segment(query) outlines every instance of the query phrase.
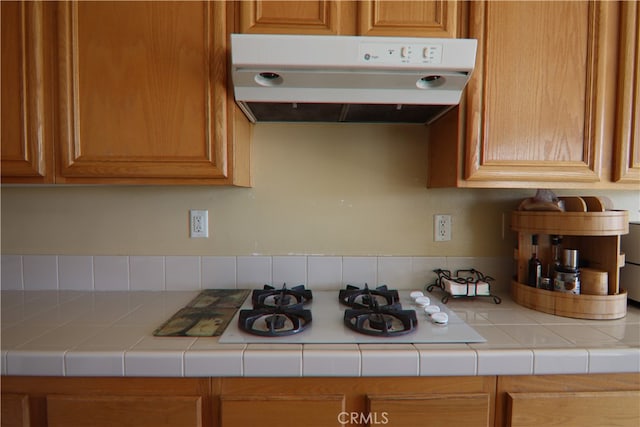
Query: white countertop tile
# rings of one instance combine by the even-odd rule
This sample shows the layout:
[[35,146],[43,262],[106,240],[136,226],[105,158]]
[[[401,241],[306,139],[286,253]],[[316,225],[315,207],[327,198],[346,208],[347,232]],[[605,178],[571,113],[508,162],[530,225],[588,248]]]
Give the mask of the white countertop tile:
[[360,350],[357,344],[310,344],[303,347],[303,376],[361,376],[361,359]]
[[66,352],[65,357],[65,371],[67,376],[124,376],[124,351],[108,351],[104,350],[96,351],[81,351],[74,350]]
[[212,346],[208,348],[205,346],[198,346],[196,342],[184,355],[184,375],[189,377],[193,376],[198,377],[208,376],[212,377],[231,376],[243,376],[243,354],[246,347],[245,345],[232,344],[226,345],[221,349],[220,346]]
[[640,324],[631,324],[617,323],[613,324],[605,323],[607,324],[595,326],[597,330],[615,338],[624,344],[631,346],[640,347]]
[[533,374],[533,351],[528,349],[521,349],[517,350],[511,349],[477,349],[478,363],[477,375],[529,375]]
[[51,376],[61,376],[65,375],[64,362],[64,351],[40,350],[35,351],[21,350],[9,351],[7,355],[7,375],[14,375]]
[[40,336],[18,347],[24,350],[37,350],[41,349],[65,351],[83,341],[102,332],[107,327],[100,325],[100,326],[88,324],[77,324],[69,323],[51,330]]
[[493,349],[510,348],[521,348],[522,344],[518,343],[515,339],[505,332],[493,325],[473,325],[473,328],[483,337],[488,341],[481,343],[470,343],[469,346],[475,349],[488,349],[495,348]]
[[79,343],[73,350],[82,351],[87,351],[94,350],[98,351],[111,350],[119,350],[123,351],[129,349],[137,344],[145,338],[149,336],[152,331],[148,326],[133,325],[127,326],[112,325],[112,326],[103,330],[99,333],[94,335]]
[[538,375],[547,374],[583,374],[588,373],[589,354],[587,350],[579,349],[533,349],[534,361],[533,373]]
[[145,336],[130,349],[133,351],[142,350],[146,350],[175,351],[173,350],[185,351],[191,347],[195,342],[197,338],[191,337],[165,337]]
[[476,375],[477,367],[477,355],[476,351],[465,344],[414,344],[419,353],[420,369],[419,375],[423,376]]
[[419,373],[419,357],[418,352],[414,345],[410,344],[359,344],[361,355],[361,368],[362,376],[417,376]]
[[244,376],[254,376],[258,377],[271,376],[294,377],[302,376],[302,345],[294,344],[282,344],[278,345],[264,344],[249,344],[244,351],[243,356],[243,372]]
[[578,325],[557,325],[552,329],[558,334],[574,344],[578,346],[587,347],[592,347],[615,346],[620,342],[616,338],[601,331],[597,328],[591,325],[585,324],[580,324]]
[[135,350],[127,351],[124,356],[125,376],[179,377],[184,376],[183,365],[183,359],[184,351],[174,350],[160,350],[155,349],[151,350]]
[[640,372],[640,348],[611,348],[589,349],[589,373],[604,373],[627,372]]
[[502,324],[495,327],[503,331],[513,338],[519,343],[526,347],[531,347],[536,348],[540,347],[545,348],[568,347],[572,347],[573,344],[559,335],[553,332],[552,328],[541,325],[525,325],[521,324],[511,325],[506,325]]

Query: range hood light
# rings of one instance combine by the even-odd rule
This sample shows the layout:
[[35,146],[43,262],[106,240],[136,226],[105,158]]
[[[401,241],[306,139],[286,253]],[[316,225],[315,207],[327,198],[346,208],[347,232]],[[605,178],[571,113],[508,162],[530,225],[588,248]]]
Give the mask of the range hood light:
[[278,73],[272,72],[261,72],[255,76],[255,80],[259,85],[264,86],[271,87],[280,85],[283,83],[283,79]]
[[423,77],[416,82],[416,86],[421,89],[429,89],[441,86],[446,83],[446,79],[440,75],[430,75]]

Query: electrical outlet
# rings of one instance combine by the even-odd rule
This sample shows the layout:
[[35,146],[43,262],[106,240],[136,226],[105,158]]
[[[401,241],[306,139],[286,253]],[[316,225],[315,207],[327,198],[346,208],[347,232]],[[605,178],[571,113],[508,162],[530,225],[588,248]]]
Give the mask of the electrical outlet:
[[208,210],[190,210],[190,238],[208,238]]
[[434,241],[451,241],[451,225],[452,221],[451,219],[451,215],[446,215],[441,214],[437,215],[434,215]]

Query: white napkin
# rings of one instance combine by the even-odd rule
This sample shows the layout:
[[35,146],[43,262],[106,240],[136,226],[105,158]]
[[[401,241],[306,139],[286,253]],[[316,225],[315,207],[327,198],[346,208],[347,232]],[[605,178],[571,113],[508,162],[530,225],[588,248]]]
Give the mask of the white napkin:
[[469,283],[459,283],[453,280],[448,279],[443,277],[442,280],[446,291],[452,295],[457,296],[473,296],[477,295],[482,296],[486,296],[490,294],[490,288],[488,283],[484,281],[473,282]]

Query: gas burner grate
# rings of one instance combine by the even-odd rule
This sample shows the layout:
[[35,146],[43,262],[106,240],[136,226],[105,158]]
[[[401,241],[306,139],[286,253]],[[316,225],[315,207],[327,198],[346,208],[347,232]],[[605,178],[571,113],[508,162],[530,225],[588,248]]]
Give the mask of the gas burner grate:
[[389,290],[386,285],[379,286],[374,289],[369,289],[368,285],[365,282],[364,289],[362,289],[352,285],[347,285],[346,288],[339,291],[339,299],[341,303],[352,308],[371,308],[373,304],[380,306],[390,306],[399,302],[399,295],[397,290]]
[[305,285],[298,285],[291,288],[287,288],[286,283],[279,289],[269,285],[264,285],[264,289],[260,290],[254,290],[252,294],[252,303],[254,308],[277,307],[287,307],[307,303],[312,300],[312,294],[311,290],[305,289]]
[[303,331],[312,321],[311,311],[303,308],[302,304],[288,306],[268,307],[240,310],[239,314],[238,323],[240,329],[251,334],[262,336],[275,337],[292,335]]
[[404,335],[415,331],[417,327],[417,317],[414,310],[402,310],[401,305],[397,304],[383,306],[379,306],[374,302],[371,308],[349,309],[345,310],[344,317],[344,324],[354,331],[368,335],[377,336],[390,337]]

